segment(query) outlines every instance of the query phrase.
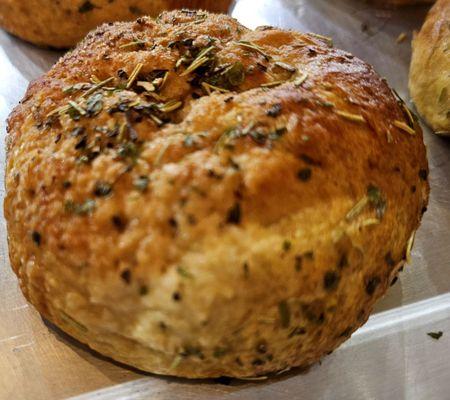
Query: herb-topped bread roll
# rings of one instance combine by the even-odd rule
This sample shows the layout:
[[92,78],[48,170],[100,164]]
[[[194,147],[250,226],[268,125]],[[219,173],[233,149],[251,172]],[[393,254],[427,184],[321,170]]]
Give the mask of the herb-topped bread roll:
[[435,0],[370,0],[368,1],[379,5],[390,6],[398,7],[399,6],[407,6],[414,5],[427,4],[434,3]]
[[413,50],[410,73],[409,84],[411,95],[419,112],[425,119],[437,134],[450,135],[450,0],[439,0],[430,11],[421,30],[415,37],[413,41]]
[[68,48],[75,45],[92,29],[103,23],[108,22],[133,20],[137,17],[144,15],[155,16],[164,11],[183,7],[193,9],[201,8],[216,12],[226,12],[233,0],[57,0],[0,0],[0,27],[25,40],[40,46],[58,48]]
[[252,31],[223,15],[179,11],[162,14],[158,19],[142,18],[135,22],[106,25],[91,33],[75,50],[61,59],[48,74],[31,84],[24,99],[9,118],[5,213],[8,225],[10,257],[25,296],[49,321],[104,355],[150,372],[195,378],[222,376],[248,377],[311,364],[334,349],[366,321],[376,300],[382,296],[406,259],[428,199],[428,167],[420,128],[405,106],[370,66],[342,50],[334,49],[327,38],[266,27]]

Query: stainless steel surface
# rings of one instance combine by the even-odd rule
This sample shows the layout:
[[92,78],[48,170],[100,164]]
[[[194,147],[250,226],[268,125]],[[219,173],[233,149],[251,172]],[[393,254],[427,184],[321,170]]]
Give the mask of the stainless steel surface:
[[[379,303],[368,323],[343,346],[306,374],[294,371],[274,379],[258,382],[232,382],[228,385],[211,382],[196,382],[151,376],[126,369],[97,357],[42,322],[34,311],[28,307],[20,294],[16,281],[9,269],[4,223],[2,217],[0,251],[2,263],[0,270],[0,399],[53,399],[76,396],[80,399],[184,399],[214,399],[231,398],[256,399],[450,399],[450,141],[435,136],[425,127],[425,136],[431,170],[431,194],[430,205],[416,238],[412,265],[406,268],[397,283]],[[396,11],[376,9],[358,0],[242,0],[237,2],[232,14],[247,26],[270,25],[319,33],[333,37],[336,45],[371,63],[406,100],[411,31],[419,28],[426,11],[424,7],[408,8]],[[60,54],[39,50],[0,31],[0,116],[3,136],[5,129],[3,122],[12,108],[21,98],[29,81],[46,71]],[[444,330],[444,336],[437,341],[430,338],[426,332]],[[404,31],[408,36],[406,41],[397,44],[396,39]],[[1,160],[3,167],[5,155],[2,147]],[[0,192],[3,198],[3,181]]]

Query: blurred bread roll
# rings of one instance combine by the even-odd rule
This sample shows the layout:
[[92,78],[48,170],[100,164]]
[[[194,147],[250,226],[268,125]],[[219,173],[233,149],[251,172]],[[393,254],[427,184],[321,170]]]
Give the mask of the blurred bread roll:
[[27,41],[43,47],[61,48],[70,48],[79,42],[88,32],[102,23],[109,22],[132,20],[142,15],[156,16],[163,11],[179,8],[196,9],[203,9],[214,12],[227,12],[233,0],[57,0],[0,0],[0,26],[11,33]]
[[418,111],[436,133],[450,136],[450,0],[438,0],[429,13],[420,31],[413,40],[413,49],[409,81],[410,93]]

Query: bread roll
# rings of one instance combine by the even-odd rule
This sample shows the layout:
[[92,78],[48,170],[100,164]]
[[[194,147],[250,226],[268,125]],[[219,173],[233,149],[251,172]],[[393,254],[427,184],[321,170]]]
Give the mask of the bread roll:
[[196,9],[201,8],[216,12],[226,12],[233,0],[85,0],[0,0],[0,26],[11,33],[25,40],[43,47],[61,48],[69,48],[75,45],[92,29],[103,23],[108,22],[133,20],[142,15],[156,16],[163,11],[179,8],[185,8]]
[[424,4],[429,4],[434,3],[435,0],[370,0],[368,1],[379,5],[398,7],[405,6],[419,5]]
[[224,376],[247,377],[312,364],[343,342],[366,321],[376,300],[384,294],[407,257],[428,197],[428,167],[420,126],[372,68],[347,52],[332,48],[328,38],[266,27],[251,31],[228,16],[179,11],[162,14],[158,19],[141,18],[134,22],[105,25],[93,32],[72,52],[63,57],[46,75],[31,84],[23,100],[9,118],[5,208],[11,263],[26,297],[45,318],[100,353],[148,372],[195,378]]
[[409,81],[410,92],[417,109],[436,133],[450,136],[450,0],[438,0],[430,11],[422,28],[413,41],[413,49]]

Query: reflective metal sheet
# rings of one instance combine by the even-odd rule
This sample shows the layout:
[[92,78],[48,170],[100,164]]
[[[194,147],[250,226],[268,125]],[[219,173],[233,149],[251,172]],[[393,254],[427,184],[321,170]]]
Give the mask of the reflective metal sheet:
[[[302,399],[450,399],[450,141],[435,136],[425,127],[425,137],[430,162],[432,191],[429,208],[417,235],[412,265],[405,269],[398,282],[379,303],[369,322],[338,350],[306,374],[295,371],[261,382],[233,382],[192,381],[151,376],[123,367],[99,357],[44,322],[22,297],[15,278],[9,268],[4,220],[1,214],[0,258],[2,262],[0,270],[0,399],[58,399],[76,396],[80,399]],[[419,28],[426,12],[425,7],[414,7],[398,10],[377,9],[359,0],[239,0],[232,14],[248,27],[268,25],[314,32],[333,37],[336,45],[371,63],[403,97],[407,100],[407,78],[412,31]],[[22,97],[29,81],[47,71],[60,54],[38,49],[0,31],[0,108],[1,134],[5,134],[4,122],[11,109]],[[428,337],[426,332],[444,330],[444,336],[438,341]],[[408,38],[400,44],[396,40],[403,31]],[[0,160],[3,169],[5,156],[2,145]],[[1,197],[5,193],[1,181]]]

